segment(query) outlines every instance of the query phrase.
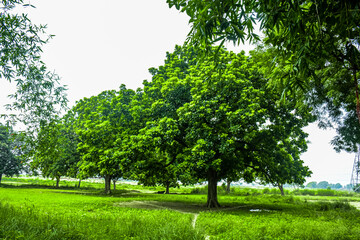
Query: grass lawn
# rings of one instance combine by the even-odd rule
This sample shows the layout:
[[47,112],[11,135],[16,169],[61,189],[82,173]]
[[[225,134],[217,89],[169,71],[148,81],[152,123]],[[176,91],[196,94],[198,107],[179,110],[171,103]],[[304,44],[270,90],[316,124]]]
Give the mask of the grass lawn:
[[[62,182],[60,189],[54,189],[52,180],[22,180],[18,178],[10,179],[6,178],[0,186],[0,239],[360,239],[360,212],[348,202],[360,201],[360,197],[356,195],[342,196],[300,196],[290,195],[283,197],[277,194],[264,194],[262,190],[240,188],[234,189],[232,194],[223,194],[220,190],[219,201],[222,207],[218,209],[212,210],[205,208],[206,196],[201,190],[192,188],[180,188],[177,194],[155,194],[159,189],[120,183],[112,194],[106,195],[102,193],[101,184],[93,183],[81,183],[86,188],[76,189],[73,183]],[[32,181],[38,181],[36,185]]]

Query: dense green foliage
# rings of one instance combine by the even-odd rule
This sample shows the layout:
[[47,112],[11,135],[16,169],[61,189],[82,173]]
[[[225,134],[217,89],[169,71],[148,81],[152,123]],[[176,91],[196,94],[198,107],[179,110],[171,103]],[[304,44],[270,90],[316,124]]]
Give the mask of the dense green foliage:
[[111,90],[103,92],[96,96],[80,100],[68,113],[64,119],[43,125],[42,131],[39,133],[33,166],[40,169],[44,175],[60,179],[61,176],[70,176],[67,171],[75,172],[79,178],[83,178],[100,176],[105,178],[105,191],[110,193],[110,182],[123,176],[128,179],[134,179],[146,185],[164,185],[168,194],[170,187],[178,186],[179,182],[186,184],[208,181],[209,187],[207,207],[218,207],[216,183],[222,180],[244,178],[248,183],[258,179],[264,184],[270,183],[282,189],[283,184],[302,184],[311,173],[299,157],[307,149],[306,140],[307,135],[301,129],[314,119],[306,107],[299,108],[291,102],[281,105],[277,105],[278,93],[266,87],[267,81],[259,70],[259,65],[243,53],[237,54],[219,48],[217,63],[210,57],[199,63],[196,60],[197,52],[191,47],[176,47],[173,53],[168,53],[164,65],[150,70],[153,75],[152,82],[144,81],[144,89],[135,92],[122,85],[119,91]]
[[139,116],[139,106],[148,111],[143,111],[141,121],[147,121],[146,126],[129,138],[124,154],[117,154],[122,160],[121,164],[127,171],[135,174],[137,179],[148,185],[159,183],[168,187],[179,180],[183,183],[199,182],[207,180],[209,184],[208,207],[217,207],[216,186],[218,181],[241,174],[249,183],[259,177],[264,183],[272,183],[280,187],[286,183],[302,184],[310,172],[302,163],[299,157],[302,152],[306,150],[306,134],[300,129],[313,119],[306,110],[299,111],[294,105],[289,104],[281,106],[276,105],[276,93],[266,88],[266,80],[257,69],[257,65],[243,54],[236,54],[220,49],[217,64],[210,58],[206,58],[203,62],[195,64],[196,51],[190,47],[184,48],[176,47],[174,53],[168,54],[164,66],[151,69],[154,81],[145,83],[142,101],[132,105]]
[[114,153],[124,150],[123,142],[132,132],[135,127],[132,120],[132,116],[130,113],[130,104],[135,93],[133,90],[128,90],[123,84],[118,91],[105,91],[98,95],[88,99],[86,98],[78,102],[72,110],[74,112],[75,130],[79,138],[78,150],[81,156],[81,160],[79,163],[79,168],[80,176],[84,177],[101,176],[106,178],[105,191],[110,193],[110,187],[111,179],[117,179],[122,176],[119,159]]
[[254,32],[254,28],[257,23],[265,36],[263,40],[269,50],[269,55],[262,64],[270,66],[269,76],[271,85],[281,91],[289,99],[314,106],[314,111],[320,119],[321,126],[329,126],[330,120],[337,125],[338,135],[332,142],[336,150],[356,151],[360,138],[360,106],[359,91],[360,51],[359,47],[360,25],[360,2],[351,0],[309,1],[291,1],[246,0],[226,1],[216,0],[212,1],[190,0],[167,0],[170,7],[174,6],[189,15],[192,28],[188,36],[191,44],[202,46],[210,50],[212,45],[217,42],[232,41],[238,44],[247,40],[260,40]]
[[56,178],[58,184],[62,176],[76,177],[78,172],[77,164],[79,161],[80,156],[77,149],[78,138],[69,122],[67,122],[67,115],[61,120],[54,120],[48,123],[42,123],[39,134],[38,134],[36,146],[31,164],[32,169],[37,169],[41,171],[42,176],[47,177]]

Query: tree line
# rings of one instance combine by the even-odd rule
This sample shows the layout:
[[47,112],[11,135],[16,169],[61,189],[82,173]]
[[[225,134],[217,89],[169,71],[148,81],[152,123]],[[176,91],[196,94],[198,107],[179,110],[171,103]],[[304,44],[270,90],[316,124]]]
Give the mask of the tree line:
[[157,68],[151,68],[152,80],[143,82],[143,87],[136,90],[127,89],[125,85],[121,85],[119,90],[109,90],[92,97],[80,100],[63,116],[41,124],[36,140],[30,165],[34,171],[39,170],[43,176],[57,179],[57,185],[62,176],[84,178],[100,176],[105,179],[105,191],[109,193],[111,181],[121,177],[136,180],[145,185],[163,185],[168,193],[170,187],[208,181],[208,207],[220,207],[217,198],[217,183],[222,180],[232,181],[243,179],[248,182],[259,181],[264,184],[271,183],[283,190],[283,184],[303,184],[306,178],[311,172],[299,157],[307,148],[306,140],[307,134],[301,129],[315,119],[305,107],[299,108],[292,102],[278,105],[279,93],[267,87],[267,80],[260,70],[257,59],[260,52],[254,51],[252,56],[246,56],[244,52],[237,54],[219,48],[216,62],[211,56],[201,61],[197,61],[198,51],[193,47],[184,47],[176,46],[174,53],[167,53],[164,65]]

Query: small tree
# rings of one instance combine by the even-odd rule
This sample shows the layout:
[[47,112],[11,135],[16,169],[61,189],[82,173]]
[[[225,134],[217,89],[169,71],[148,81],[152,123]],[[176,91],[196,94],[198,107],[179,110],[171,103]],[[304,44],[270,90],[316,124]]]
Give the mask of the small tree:
[[44,177],[56,178],[56,187],[59,187],[60,178],[63,176],[67,176],[76,177],[77,162],[79,161],[79,154],[76,149],[77,142],[77,137],[73,131],[65,125],[65,119],[56,119],[51,122],[42,125],[39,133],[37,139],[34,158],[31,164],[33,169],[39,169]]
[[21,170],[21,159],[13,153],[19,146],[13,146],[12,141],[10,137],[9,130],[9,128],[5,126],[0,123],[0,184],[1,182],[2,177],[3,173],[5,175],[12,176],[16,174],[19,174]]
[[329,183],[326,181],[322,181],[317,184],[317,188],[324,189],[326,189],[330,187]]
[[308,188],[316,188],[317,186],[317,182],[310,182],[305,186]]

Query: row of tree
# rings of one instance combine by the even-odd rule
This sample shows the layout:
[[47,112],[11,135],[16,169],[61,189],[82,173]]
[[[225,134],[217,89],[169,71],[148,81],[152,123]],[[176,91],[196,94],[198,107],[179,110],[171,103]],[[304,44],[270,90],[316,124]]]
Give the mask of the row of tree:
[[[340,183],[333,184],[329,183],[326,181],[322,181],[320,182],[309,182],[306,186],[307,188],[311,188],[328,189],[339,189],[343,188],[343,187]],[[348,188],[348,186],[344,186],[345,187],[344,188]]]
[[[360,2],[356,1],[297,1],[237,0],[233,1],[167,0],[169,7],[173,6],[189,15],[192,26],[188,42],[207,53],[195,51],[192,47],[176,48],[174,53],[167,55],[164,66],[150,70],[153,75],[152,82],[144,82],[144,87],[135,91],[121,87],[119,91],[107,91],[93,97],[81,100],[62,118],[55,118],[55,102],[62,106],[65,102],[64,87],[57,85],[57,78],[47,72],[45,65],[40,61],[41,45],[47,41],[39,38],[39,33],[43,33],[44,27],[32,25],[26,16],[10,15],[9,10],[19,4],[23,4],[22,0],[1,1],[4,6],[0,19],[2,26],[0,44],[0,76],[8,80],[15,80],[19,89],[13,95],[15,102],[9,106],[22,111],[20,118],[28,125],[34,124],[31,145],[27,145],[33,168],[41,170],[44,175],[59,179],[63,176],[77,176],[81,178],[92,176],[103,176],[106,181],[106,191],[110,190],[110,181],[121,176],[138,180],[146,185],[163,184],[168,187],[179,183],[190,183],[207,180],[209,185],[207,206],[218,207],[216,185],[221,178],[230,181],[242,178],[249,182],[255,179],[277,185],[281,190],[283,183],[302,183],[310,173],[299,158],[301,152],[306,150],[306,135],[301,129],[314,119],[310,113],[317,115],[323,127],[335,122],[339,134],[333,141],[336,150],[356,151],[360,136],[359,124],[360,114],[359,83],[360,60],[359,39]],[[227,52],[221,48],[225,41],[238,42],[259,39],[253,30],[256,21],[265,35],[265,46],[251,53],[251,57]],[[2,129],[2,147],[11,149],[1,152],[1,159],[17,159],[8,156],[16,155],[16,150],[7,140],[11,131],[8,127]],[[0,169],[9,169],[10,164],[2,164]],[[220,47],[212,48],[215,42],[220,42]]]
[[105,178],[105,191],[109,193],[111,180],[121,177],[137,180],[146,185],[164,185],[168,194],[170,187],[185,184],[208,181],[208,207],[218,207],[217,194],[217,183],[223,179],[230,181],[237,180],[241,178],[248,182],[259,180],[263,183],[271,183],[282,189],[282,185],[288,183],[302,184],[310,172],[300,159],[300,154],[307,149],[306,135],[301,129],[314,119],[307,107],[299,108],[291,102],[280,105],[276,102],[280,97],[277,92],[267,87],[267,80],[259,70],[259,64],[256,60],[261,52],[254,52],[252,57],[247,57],[244,53],[236,54],[220,48],[216,60],[210,56],[198,63],[197,52],[193,47],[176,47],[174,53],[167,53],[165,64],[157,68],[151,68],[152,82],[144,81],[144,87],[135,91],[127,89],[123,84],[118,91],[113,90],[105,91],[96,96],[82,99],[63,117],[43,124],[38,135],[32,163],[33,168],[41,170],[44,176],[58,179],[62,176],[84,178],[98,176]]

